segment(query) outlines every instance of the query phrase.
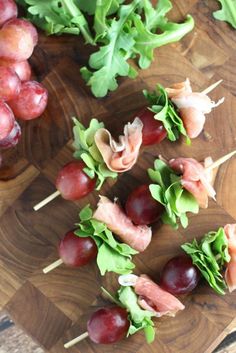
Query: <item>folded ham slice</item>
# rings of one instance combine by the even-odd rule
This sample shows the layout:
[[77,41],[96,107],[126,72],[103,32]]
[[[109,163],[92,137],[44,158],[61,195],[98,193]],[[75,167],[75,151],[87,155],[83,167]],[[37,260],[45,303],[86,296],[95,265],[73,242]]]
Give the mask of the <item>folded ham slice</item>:
[[227,224],[224,228],[224,230],[228,240],[228,247],[229,253],[231,257],[230,262],[227,264],[225,274],[225,279],[230,292],[234,291],[236,288],[236,224]]
[[142,143],[142,133],[143,123],[139,118],[135,118],[132,124],[128,123],[124,128],[124,135],[119,137],[119,142],[115,141],[108,130],[104,128],[99,129],[95,134],[94,138],[96,145],[100,152],[108,168],[112,171],[120,173],[130,170],[136,162],[139,154],[140,147]]
[[154,312],[157,317],[160,317],[164,315],[174,316],[179,310],[183,310],[185,307],[176,297],[164,290],[160,287],[147,276],[142,274],[137,280],[134,289],[136,293],[139,297],[138,302],[141,307],[145,310],[149,311]]
[[100,200],[97,208],[94,214],[93,213],[93,218],[105,223],[110,230],[120,237],[123,242],[129,245],[134,249],[140,252],[144,251],[150,243],[152,235],[152,231],[150,227],[144,225],[140,226],[135,226],[132,222],[126,215],[119,205],[115,201],[114,203],[104,196],[100,196]]
[[213,162],[211,158],[207,157],[205,160],[205,164],[204,166],[199,162],[192,158],[183,158],[171,159],[169,162],[170,167],[175,171],[180,174],[182,174],[181,181],[183,187],[191,193],[196,199],[200,207],[204,208],[208,208],[208,197],[215,199],[216,193],[212,185],[212,173],[206,172],[204,167],[210,166]]
[[224,102],[224,98],[221,99],[216,103],[210,99],[207,95],[203,93],[193,92],[192,91],[189,79],[186,79],[186,81],[172,85],[170,88],[166,88],[169,97],[172,101],[177,107],[179,111],[180,116],[182,120],[188,135],[191,138],[196,138],[201,132],[204,126],[205,122],[205,114],[210,113],[212,109],[220,104]]
[[182,82],[176,83],[172,85],[168,88],[166,88],[167,93],[169,98],[172,99],[176,97],[177,97],[182,94],[190,93],[192,92],[191,83],[190,85],[190,80],[187,78],[186,80]]

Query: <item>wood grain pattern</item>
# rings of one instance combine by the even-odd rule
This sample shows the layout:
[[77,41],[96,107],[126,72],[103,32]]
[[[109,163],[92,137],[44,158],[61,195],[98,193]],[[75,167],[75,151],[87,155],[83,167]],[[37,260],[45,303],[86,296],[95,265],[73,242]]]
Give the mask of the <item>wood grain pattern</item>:
[[[33,205],[55,190],[53,183],[60,168],[71,159],[72,116],[78,116],[83,123],[87,125],[91,117],[98,117],[116,136],[122,131],[124,123],[131,120],[135,112],[145,104],[142,89],[153,89],[158,82],[165,85],[190,77],[194,90],[200,90],[221,78],[225,79],[223,84],[211,94],[212,100],[225,96],[225,103],[208,115],[204,131],[188,148],[182,139],[175,144],[165,141],[157,146],[143,149],[137,164],[130,172],[120,176],[117,182],[111,181],[106,183],[100,193],[112,198],[119,196],[120,202],[124,203],[130,191],[142,182],[148,181],[146,169],[151,166],[156,156],[161,154],[167,158],[182,156],[194,157],[201,160],[209,154],[215,159],[236,148],[236,73],[235,69],[236,47],[236,33],[225,23],[214,21],[212,13],[218,6],[215,0],[199,0],[175,1],[170,17],[179,21],[189,12],[194,16],[196,23],[195,30],[178,43],[160,48],[155,55],[156,59],[149,69],[141,71],[137,80],[122,79],[117,91],[102,99],[94,99],[80,77],[79,70],[87,61],[91,48],[83,45],[82,41],[73,36],[47,37],[41,34],[39,44],[31,60],[35,77],[43,82],[49,91],[49,105],[42,118],[22,124],[23,132],[22,141],[16,149],[4,152],[4,163],[0,173],[0,235],[1,239],[0,254],[0,306],[5,308],[16,322],[49,353],[66,353],[63,343],[85,331],[87,319],[94,309],[108,303],[101,296],[100,285],[104,286],[112,291],[117,288],[117,277],[113,273],[101,279],[95,263],[76,270],[62,266],[45,276],[41,269],[57,258],[57,243],[67,230],[71,229],[77,220],[79,209],[88,203],[95,207],[99,195],[95,192],[79,202],[72,203],[59,198],[38,212],[32,210]],[[174,318],[164,318],[156,321],[157,340],[149,347],[140,333],[114,346],[98,346],[87,340],[70,349],[70,353],[157,353],[210,353],[236,324],[236,293],[222,297],[216,295],[203,282],[194,293],[181,299],[187,308]],[[200,237],[209,230],[214,230],[228,222],[236,222],[236,196],[235,185],[236,159],[232,159],[219,169],[215,182],[217,193],[217,203],[211,201],[207,210],[201,210],[198,216],[190,216],[190,226],[185,230],[173,231],[170,227],[159,224],[154,224],[152,245],[142,254],[135,257],[136,273],[146,273],[158,280],[161,269],[167,260],[180,252],[180,245],[187,240]]]

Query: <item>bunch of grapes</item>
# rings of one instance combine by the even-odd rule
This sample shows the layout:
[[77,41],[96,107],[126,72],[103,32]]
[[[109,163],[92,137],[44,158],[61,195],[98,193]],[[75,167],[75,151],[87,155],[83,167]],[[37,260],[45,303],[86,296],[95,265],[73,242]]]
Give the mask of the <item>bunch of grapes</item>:
[[35,81],[30,81],[31,75],[31,68],[27,60],[31,56],[38,41],[38,33],[34,26],[26,20],[17,18],[18,12],[17,7],[14,0],[0,0],[0,148],[7,148],[14,147],[18,142],[21,135],[21,130],[19,125],[15,118],[26,120],[34,119],[40,116],[44,111],[46,107],[48,98],[48,92],[41,84]]

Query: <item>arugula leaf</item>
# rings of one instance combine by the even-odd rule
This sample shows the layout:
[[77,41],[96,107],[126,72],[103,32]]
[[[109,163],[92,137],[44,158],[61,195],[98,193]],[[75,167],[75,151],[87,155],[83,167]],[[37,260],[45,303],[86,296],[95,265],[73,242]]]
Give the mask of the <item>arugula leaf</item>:
[[219,228],[217,232],[210,232],[206,234],[199,243],[194,239],[192,243],[186,243],[181,246],[186,253],[191,256],[194,265],[198,267],[202,274],[212,288],[218,293],[223,295],[227,286],[221,273],[220,272],[223,268],[225,263],[230,262],[230,256],[228,252],[228,241],[223,228]]
[[174,229],[178,229],[178,219],[182,225],[185,229],[188,225],[188,218],[186,214],[187,212],[198,213],[199,207],[197,201],[191,193],[184,189],[181,183],[181,179],[163,160],[157,159],[154,163],[154,169],[148,169],[148,174],[150,178],[155,184],[150,184],[149,189],[153,198],[164,206],[165,210],[161,218],[163,223],[171,225]]
[[147,310],[143,310],[138,303],[138,297],[132,287],[128,286],[121,286],[117,292],[114,296],[109,293],[105,288],[101,287],[103,292],[110,301],[123,308],[127,310],[129,314],[128,318],[130,322],[130,326],[126,336],[132,335],[141,330],[144,330],[145,338],[146,336],[147,343],[152,343],[155,338],[155,334],[154,323],[151,318],[156,316],[154,313]]
[[96,33],[96,37],[95,41],[97,42],[99,38],[100,39],[104,37],[108,29],[107,16],[117,11],[118,10],[120,5],[124,0],[120,1],[114,0],[100,0],[96,2],[95,12],[94,21],[94,28]]
[[125,1],[126,0],[77,0],[78,2],[78,4],[81,10],[89,14],[90,15],[94,15],[96,11],[97,7],[98,7],[105,2],[111,2],[111,6],[110,4],[108,15],[109,15],[115,12],[119,9],[119,5]]
[[159,25],[168,21],[166,20],[165,16],[172,8],[172,6],[171,1],[167,0],[159,0],[157,3],[156,8],[153,7],[149,0],[144,0],[143,3],[144,10],[145,14],[145,22],[146,28],[150,31],[155,32]]
[[76,235],[80,237],[91,237],[95,242],[98,248],[97,262],[101,275],[104,275],[107,271],[111,271],[120,274],[126,274],[131,273],[135,266],[131,260],[133,255],[137,254],[138,252],[125,243],[121,243],[115,239],[112,233],[105,224],[99,221],[92,218],[93,212],[89,205],[88,205],[82,209],[79,214],[80,222],[76,224],[78,228],[75,232]]
[[[130,52],[134,44],[133,33],[124,32],[124,27],[141,0],[134,0],[131,4],[120,6],[119,17],[117,21],[114,17],[106,33],[108,44],[101,46],[98,52],[92,54],[89,60],[89,66],[96,71],[90,75],[90,79],[86,82],[90,86],[93,93],[96,97],[104,97],[109,90],[114,91],[118,86],[116,78],[118,76],[129,76],[130,66],[125,55]],[[82,68],[82,73],[90,71],[88,69]]]
[[157,5],[153,6],[151,0],[134,0],[125,2],[124,0],[18,0],[16,1],[26,8],[28,19],[44,30],[49,34],[59,34],[68,33],[77,35],[82,34],[86,43],[99,45],[98,50],[90,56],[88,67],[81,67],[81,74],[84,79],[91,88],[92,93],[97,97],[103,97],[110,91],[114,91],[118,86],[117,78],[127,76],[134,79],[138,74],[136,69],[131,64],[130,59],[135,59],[138,55],[140,68],[147,68],[153,59],[153,55],[154,49],[163,45],[179,40],[193,28],[194,24],[193,19],[189,14],[183,24],[169,22],[166,16],[167,13],[172,7],[170,0],[158,0]]
[[180,133],[186,137],[186,143],[190,145],[190,140],[188,136],[181,117],[177,114],[177,110],[169,98],[167,93],[163,86],[158,84],[155,91],[151,92],[144,90],[143,93],[145,97],[148,101],[151,107],[149,109],[155,113],[154,118],[162,122],[167,132],[168,139],[171,141],[176,141],[179,137]]
[[86,43],[94,44],[94,40],[89,28],[88,23],[86,19],[80,9],[75,0],[40,0],[42,1],[34,0],[17,0],[18,3],[26,7],[29,15],[29,19],[42,29],[49,35],[56,34],[61,34],[66,33],[78,35],[81,33],[84,37]]
[[99,190],[102,186],[107,177],[113,178],[117,178],[117,173],[110,171],[107,167],[94,141],[94,136],[97,130],[104,127],[104,124],[100,122],[96,119],[92,119],[88,128],[87,129],[75,118],[73,118],[74,126],[73,131],[74,137],[74,141],[73,146],[75,150],[74,155],[75,158],[83,160],[87,167],[83,170],[89,177],[93,179],[97,175],[97,182],[96,189]]
[[150,318],[156,315],[149,311],[141,309],[138,303],[138,298],[131,286],[130,288],[128,285],[127,287],[122,287],[118,290],[117,295],[118,300],[119,300],[123,307],[125,307],[129,313],[130,326],[128,331],[127,336],[132,335],[141,330],[144,330],[145,335],[148,343],[152,343],[154,341],[155,335],[154,323]]
[[134,51],[140,55],[139,65],[143,70],[149,67],[154,58],[154,49],[160,47],[164,45],[178,41],[184,36],[192,30],[194,26],[194,21],[192,16],[188,15],[185,22],[181,24],[174,23],[165,21],[159,21],[158,27],[163,33],[159,34],[155,34],[150,31],[145,25],[142,20],[140,16],[135,15],[133,19],[134,20],[134,24],[137,30],[137,35],[135,41]]
[[228,22],[232,27],[236,29],[236,0],[218,0],[221,4],[222,8],[220,10],[213,12],[213,16],[214,18],[219,20]]

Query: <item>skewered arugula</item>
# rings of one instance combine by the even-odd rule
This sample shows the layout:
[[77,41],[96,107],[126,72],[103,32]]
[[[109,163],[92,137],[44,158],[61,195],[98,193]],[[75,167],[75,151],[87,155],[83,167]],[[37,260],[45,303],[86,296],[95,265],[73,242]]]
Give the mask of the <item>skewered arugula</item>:
[[187,134],[186,130],[184,126],[183,121],[177,113],[177,111],[174,105],[168,97],[168,95],[164,87],[159,84],[154,92],[149,92],[145,90],[143,92],[150,106],[150,110],[155,113],[154,118],[162,122],[167,132],[167,136],[170,141],[175,141],[179,138],[180,134],[186,137],[187,144],[191,143],[190,139]]
[[126,309],[129,313],[128,317],[130,322],[130,326],[127,333],[127,337],[134,334],[140,330],[144,330],[145,338],[146,336],[147,343],[152,343],[155,338],[155,334],[154,323],[151,318],[156,316],[154,313],[147,310],[143,310],[138,303],[138,297],[135,292],[133,288],[129,286],[121,286],[114,297],[108,291],[103,288],[102,289],[105,295],[113,302],[117,305],[122,307]]
[[87,166],[83,171],[92,179],[97,177],[97,182],[96,189],[99,190],[102,186],[106,178],[117,178],[117,173],[112,171],[108,169],[94,141],[94,136],[97,130],[104,127],[104,124],[96,119],[92,119],[88,128],[86,129],[77,119],[73,118],[74,126],[73,131],[74,137],[74,141],[73,146],[75,150],[74,155],[75,159],[82,159]]
[[202,238],[199,243],[195,238],[192,243],[186,243],[181,246],[184,251],[192,258],[193,264],[197,266],[203,276],[212,288],[218,293],[223,295],[227,286],[221,273],[225,263],[228,263],[230,260],[230,256],[228,250],[228,241],[225,233],[223,228],[219,228],[217,232],[209,232]]
[[199,209],[199,205],[193,195],[183,188],[181,183],[181,179],[163,160],[157,159],[154,163],[154,169],[148,169],[148,173],[150,178],[154,184],[150,184],[149,188],[151,193],[152,197],[159,202],[166,208],[161,218],[163,223],[171,225],[173,228],[178,229],[178,220],[185,229],[188,225],[188,221],[187,212],[198,213]]
[[138,253],[138,252],[125,243],[121,243],[115,239],[112,233],[105,224],[97,220],[93,219],[93,213],[92,209],[88,205],[81,210],[79,214],[80,222],[76,224],[77,228],[75,234],[80,237],[91,237],[95,242],[97,246],[98,250],[97,260],[97,264],[102,275],[110,271],[120,274],[126,274],[131,273],[135,266],[131,260],[132,256]]
[[[152,0],[133,0],[131,1],[119,0],[44,0],[40,1],[36,0],[17,0],[17,2],[25,7],[28,19],[44,30],[48,35],[68,33],[77,35],[81,34],[86,43],[99,46],[98,50],[89,57],[88,67],[81,68],[81,73],[86,82],[91,88],[92,93],[97,97],[103,97],[110,91],[114,91],[118,86],[117,78],[120,76],[127,76],[134,79],[138,73],[129,60],[138,58],[138,63],[141,69],[149,67],[154,57],[154,49],[166,44],[178,41],[193,29],[194,25],[194,19],[189,15],[183,23],[176,23],[168,21],[166,14],[171,10],[172,5],[170,0],[158,0],[156,6],[152,5]],[[88,15],[92,16],[89,21]]]

